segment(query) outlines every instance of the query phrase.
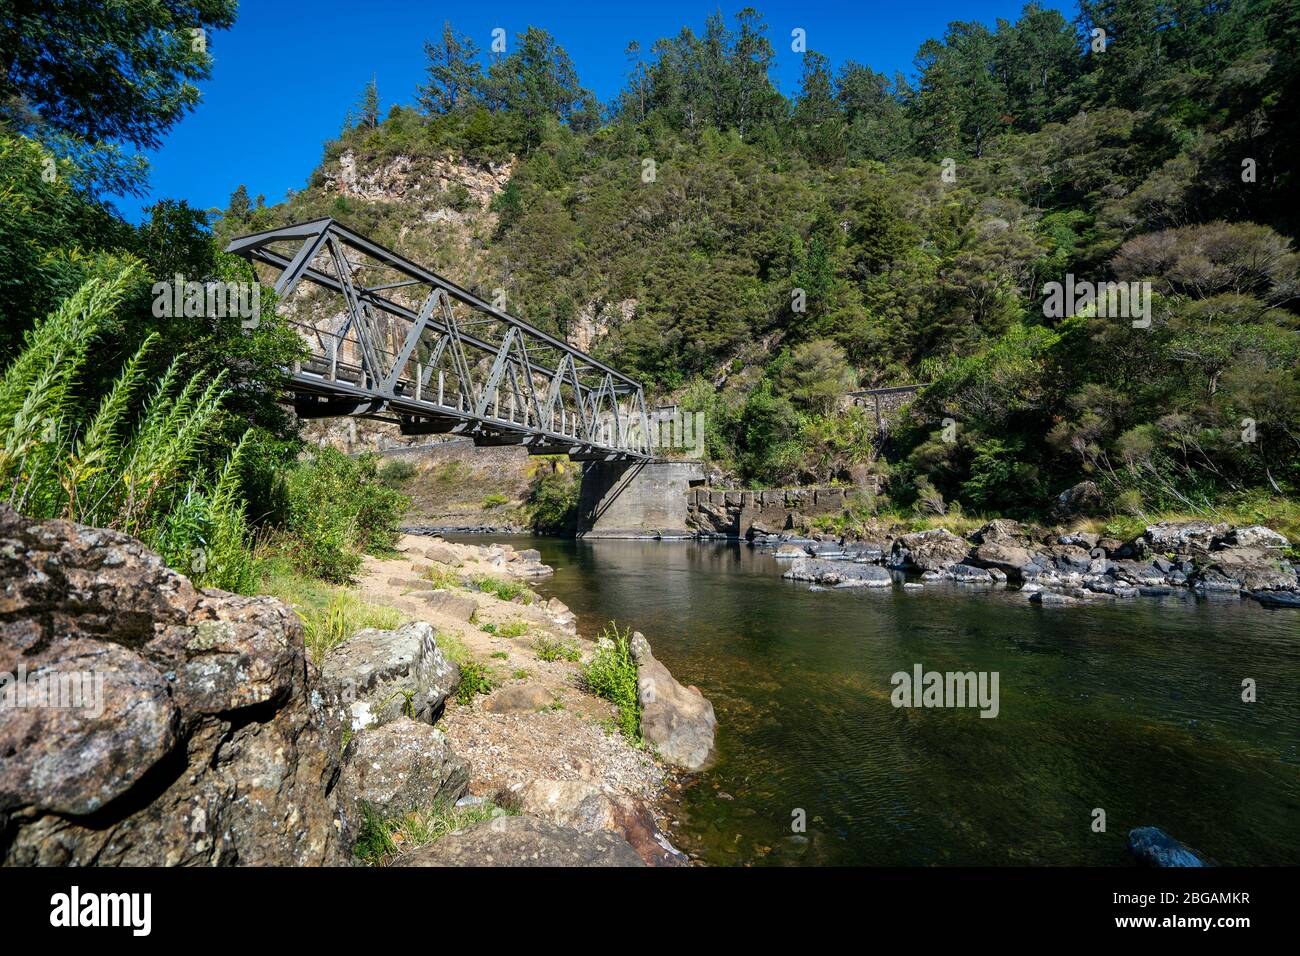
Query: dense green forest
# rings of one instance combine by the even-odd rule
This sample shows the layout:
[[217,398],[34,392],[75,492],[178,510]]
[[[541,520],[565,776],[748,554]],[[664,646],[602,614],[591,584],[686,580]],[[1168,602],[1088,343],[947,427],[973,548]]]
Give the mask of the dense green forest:
[[[639,376],[659,394],[707,412],[710,455],[747,484],[850,480],[867,470],[888,471],[895,505],[1041,514],[1061,490],[1086,477],[1104,487],[1109,508],[1141,512],[1203,509],[1250,493],[1289,494],[1300,476],[1300,340],[1296,337],[1295,50],[1300,21],[1294,5],[1253,0],[1211,4],[1127,0],[1082,3],[1075,21],[1031,4],[1015,22],[958,22],[917,50],[914,81],[806,52],[799,92],[786,99],[769,80],[774,51],[761,15],[746,9],[729,24],[718,14],[643,51],[628,47],[628,83],[601,119],[568,57],[543,30],[532,28],[486,70],[472,42],[447,25],[428,49],[428,79],[409,105],[383,112],[378,89],[369,88],[324,162],[351,150],[360,163],[446,154],[482,159],[522,158],[495,206],[500,220],[487,250],[493,286],[506,288],[514,312],[564,334],[583,310],[611,320],[597,353]],[[1044,316],[1045,284],[1078,281],[1150,281],[1153,313],[1146,329],[1083,307],[1076,315]],[[875,446],[866,416],[837,408],[836,396],[849,388],[933,382],[886,449]],[[328,197],[314,184],[261,222],[333,213],[400,242],[402,204],[358,204]],[[258,224],[246,201],[221,228],[234,231]],[[615,307],[634,300],[630,319]]]
[[[0,199],[0,309],[7,316],[2,347],[14,352],[20,331],[117,256],[142,261],[141,276],[232,276],[244,267],[215,251],[226,236],[314,215],[330,214],[441,269],[404,235],[412,214],[401,203],[348,200],[324,190],[324,170],[349,151],[362,166],[396,158],[514,162],[474,284],[506,289],[512,313],[566,335],[585,314],[609,322],[596,353],[644,380],[655,394],[706,412],[709,456],[743,484],[764,485],[888,476],[888,508],[1046,515],[1059,492],[1086,478],[1101,485],[1104,511],[1144,515],[1247,507],[1267,517],[1293,497],[1300,474],[1300,339],[1297,333],[1296,59],[1300,12],[1292,2],[1084,1],[1073,20],[1031,3],[1015,22],[957,22],[918,49],[912,77],[888,77],[859,62],[833,64],[812,49],[803,54],[800,88],[787,98],[771,82],[774,42],[758,11],[709,18],[643,50],[629,45],[627,83],[608,105],[583,88],[578,68],[543,28],[531,27],[491,60],[448,24],[427,45],[427,81],[416,90],[365,89],[305,190],[272,207],[239,190],[218,217],[167,201],[140,227],[126,226],[102,201],[104,167],[76,161],[95,150],[63,151],[66,174],[46,183],[40,169],[54,135],[156,137],[186,98],[175,90],[154,104],[106,102],[124,111],[153,109],[158,122],[90,130],[74,110],[51,111],[43,128],[41,100],[10,73],[4,138]],[[276,511],[266,475],[295,450],[293,425],[274,404],[275,368],[291,348],[268,303],[257,334],[151,320],[123,324],[100,374],[111,375],[152,330],[168,342],[186,341],[185,370],[224,367],[230,392],[221,427],[226,443],[256,425],[248,490],[254,515]],[[1044,315],[1047,283],[1151,282],[1152,310],[1145,328],[1087,305],[1061,317]],[[929,382],[883,446],[865,415],[838,405],[846,389]],[[217,29],[233,14],[233,3],[198,4]],[[204,65],[169,63],[181,90]]]

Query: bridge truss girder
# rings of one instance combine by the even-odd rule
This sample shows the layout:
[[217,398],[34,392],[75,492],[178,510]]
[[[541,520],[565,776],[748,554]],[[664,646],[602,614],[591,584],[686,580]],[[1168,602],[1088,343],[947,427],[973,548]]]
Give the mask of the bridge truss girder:
[[[300,417],[358,416],[395,422],[404,434],[458,434],[485,446],[520,445],[531,454],[564,454],[579,460],[652,459],[648,416],[641,384],[565,342],[489,304],[467,290],[341,225],[330,217],[248,235],[231,241],[226,249],[274,272],[273,284],[288,318],[307,342],[311,355],[293,369],[291,387]],[[295,314],[316,304],[298,290],[302,282],[342,298],[343,308],[334,324]]]

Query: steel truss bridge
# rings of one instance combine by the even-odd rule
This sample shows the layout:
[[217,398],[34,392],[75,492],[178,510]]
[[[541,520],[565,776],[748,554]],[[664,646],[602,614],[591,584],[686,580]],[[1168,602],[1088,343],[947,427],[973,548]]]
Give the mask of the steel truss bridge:
[[585,461],[652,460],[648,412],[640,384],[566,343],[500,310],[461,287],[326,217],[237,238],[226,250],[275,271],[274,287],[288,319],[307,343],[311,354],[292,369],[291,388],[297,413],[304,418],[356,416],[396,422],[403,434],[453,433],[485,446],[521,445],[531,454],[562,454]]

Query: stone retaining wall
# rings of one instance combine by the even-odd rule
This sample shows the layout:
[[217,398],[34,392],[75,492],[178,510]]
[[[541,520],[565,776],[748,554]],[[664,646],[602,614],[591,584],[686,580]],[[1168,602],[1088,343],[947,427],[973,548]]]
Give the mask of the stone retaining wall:
[[804,528],[811,518],[839,514],[860,502],[865,502],[876,489],[837,486],[824,488],[800,489],[776,489],[751,491],[693,488],[688,493],[688,524],[697,532],[745,538],[757,533],[771,533]]

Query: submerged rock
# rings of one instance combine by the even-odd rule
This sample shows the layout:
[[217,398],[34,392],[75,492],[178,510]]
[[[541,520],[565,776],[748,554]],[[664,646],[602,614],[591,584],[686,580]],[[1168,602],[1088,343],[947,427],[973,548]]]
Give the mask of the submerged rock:
[[782,576],[787,579],[809,581],[826,586],[875,587],[892,587],[892,577],[885,568],[872,564],[861,564],[856,562],[834,561],[816,558],[800,558]]
[[717,723],[712,705],[695,686],[682,686],[653,655],[648,640],[639,632],[634,632],[630,649],[638,664],[638,694],[642,710],[641,734],[666,761],[687,770],[696,771],[706,767],[713,756]]
[[37,674],[77,677],[85,696],[67,706],[0,707],[0,863],[8,865],[329,865],[349,862],[353,825],[337,794],[340,732],[338,710],[306,657],[300,619],[278,600],[197,589],[138,541],[120,533],[59,521],[33,521],[0,506],[0,673],[27,673],[26,691]]
[[1204,867],[1210,865],[1200,854],[1175,839],[1157,827],[1146,826],[1133,829],[1129,832],[1128,850],[1143,864],[1155,867]]
[[646,865],[629,844],[616,834],[607,831],[585,832],[528,816],[503,816],[483,822],[443,837],[433,844],[413,851],[398,859],[393,865],[409,867],[430,866],[493,867],[638,867]]

